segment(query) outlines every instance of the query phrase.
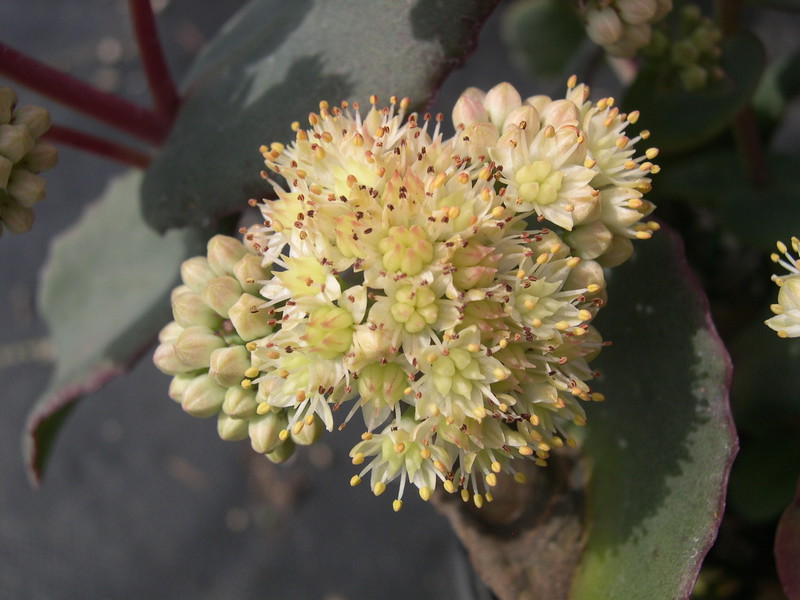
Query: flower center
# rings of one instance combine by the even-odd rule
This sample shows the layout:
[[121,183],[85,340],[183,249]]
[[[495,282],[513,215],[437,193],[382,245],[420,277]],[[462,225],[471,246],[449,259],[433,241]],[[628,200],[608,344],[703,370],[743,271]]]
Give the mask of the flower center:
[[406,331],[410,333],[417,333],[435,322],[438,316],[438,309],[436,305],[436,294],[427,287],[415,287],[409,285],[400,288],[395,294],[395,301],[391,308],[392,316],[398,323],[402,323]]
[[514,178],[519,187],[519,194],[525,202],[534,203],[541,205],[549,205],[557,199],[562,183],[563,173],[552,168],[550,161],[545,159],[524,166],[515,173]]
[[379,244],[379,249],[383,256],[382,262],[386,270],[392,272],[400,271],[410,276],[416,275],[423,270],[425,266],[433,260],[433,246],[422,228],[417,224],[410,227],[396,226],[390,228],[388,234]]
[[336,358],[347,351],[351,347],[353,332],[353,318],[344,308],[335,306],[317,308],[310,315],[303,338],[311,349],[323,358],[330,359]]

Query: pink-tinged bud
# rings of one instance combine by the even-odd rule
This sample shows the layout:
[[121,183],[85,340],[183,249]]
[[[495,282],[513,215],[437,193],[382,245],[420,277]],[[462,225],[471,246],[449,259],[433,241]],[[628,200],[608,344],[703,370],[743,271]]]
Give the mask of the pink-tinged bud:
[[179,360],[190,369],[199,369],[208,368],[211,354],[217,349],[225,346],[224,340],[208,328],[201,326],[190,326],[180,333],[174,343],[175,351]]
[[616,5],[622,20],[630,24],[635,25],[643,24],[651,22],[657,13],[658,7],[656,0],[616,0]]
[[245,292],[251,294],[256,294],[263,286],[265,280],[269,278],[269,269],[265,269],[261,265],[262,260],[261,257],[253,254],[247,253],[235,263],[233,270],[233,274]]
[[13,124],[18,125],[24,125],[28,130],[32,137],[37,138],[44,134],[50,128],[51,122],[49,112],[43,108],[32,105],[24,105],[16,108],[13,118]]
[[623,36],[619,43],[627,42],[638,48],[642,48],[649,44],[652,34],[652,27],[647,23],[643,23],[645,24],[626,26]]
[[172,309],[175,322],[184,327],[189,327],[195,325],[201,325],[210,329],[216,329],[221,323],[223,319],[204,302],[201,296],[184,285],[176,288],[172,291],[171,298]]
[[533,107],[537,112],[540,115],[552,101],[551,97],[544,95],[537,95],[529,97],[525,100],[525,104]]
[[297,448],[295,444],[290,437],[278,446],[275,450],[266,453],[265,455],[267,459],[276,464],[280,464],[291,458]]
[[0,220],[11,233],[17,234],[29,231],[33,224],[35,217],[33,211],[29,208],[21,206],[15,203],[8,203],[0,207]]
[[657,8],[652,20],[652,22],[657,22],[664,18],[673,8],[673,0],[656,0]]
[[223,402],[226,390],[213,381],[207,374],[203,374],[196,377],[187,387],[184,392],[181,404],[184,411],[193,416],[200,418],[207,418],[215,415],[219,412]]
[[0,88],[0,125],[8,124],[11,120],[17,101],[17,96],[12,88],[5,86]]
[[4,189],[7,185],[14,165],[12,161],[5,157],[0,156],[0,189]]
[[549,103],[539,113],[544,124],[552,125],[556,129],[565,126],[578,126],[580,117],[578,109],[574,103],[568,100],[560,99]]
[[245,389],[240,386],[230,387],[226,392],[225,397],[222,407],[223,412],[233,418],[243,420],[249,419],[256,416],[258,403],[255,392],[251,389]]
[[204,302],[222,317],[228,317],[229,310],[238,300],[242,293],[241,287],[237,281],[233,277],[225,275],[209,280],[203,290],[201,295]]
[[250,352],[243,346],[236,346],[219,348],[213,351],[210,357],[209,366],[209,374],[215,382],[224,387],[233,387],[241,384],[241,381],[245,378],[244,373],[250,366]]
[[595,260],[583,260],[571,269],[563,287],[564,290],[588,290],[583,294],[588,298],[594,298],[599,296],[604,293],[605,287],[605,282],[603,269]]
[[224,413],[220,413],[218,417],[217,428],[218,433],[221,439],[228,441],[239,441],[247,438],[249,426],[247,420],[233,419]]
[[630,239],[620,235],[615,235],[607,252],[597,258],[597,262],[604,267],[615,267],[625,262],[633,254],[633,245]]
[[209,240],[207,247],[207,255],[209,264],[211,268],[218,276],[229,275],[233,273],[233,265],[247,252],[242,244],[238,239],[228,236],[220,235],[216,235]]
[[161,329],[158,335],[158,339],[160,343],[174,342],[174,341],[183,330],[184,328],[174,321],[171,321]]
[[574,199],[572,203],[573,207],[572,217],[574,226],[582,225],[591,223],[598,219],[601,213],[601,203],[598,196],[589,192],[593,188],[589,188],[588,193]]
[[594,259],[606,252],[612,243],[613,235],[602,222],[596,221],[593,223],[577,227],[573,231],[565,233],[563,238],[572,249],[573,253],[583,259]]
[[296,434],[294,427],[290,433],[291,439],[295,444],[307,446],[312,444],[320,438],[325,429],[322,421],[318,415],[314,414],[311,425],[304,423],[302,427]]
[[6,188],[7,193],[19,203],[23,207],[30,208],[43,199],[45,195],[45,182],[44,178],[28,171],[24,169],[16,168],[12,173]]
[[228,316],[237,333],[245,342],[261,338],[272,332],[270,322],[275,320],[269,313],[269,308],[259,308],[266,303],[262,298],[245,293],[240,296],[238,300],[228,311]]
[[183,399],[186,390],[195,378],[197,375],[186,374],[181,375],[177,375],[173,377],[170,383],[168,391],[168,396],[177,403],[181,403]]
[[616,11],[610,6],[602,8],[589,10],[586,15],[586,28],[587,34],[592,41],[601,46],[605,46],[617,43],[621,38],[623,30],[623,25]]
[[[280,432],[286,429],[288,421],[285,411],[281,411],[276,413],[270,411],[262,416],[257,416],[249,420],[249,434],[253,450],[259,453],[267,453],[275,451],[282,443],[280,436]],[[286,441],[291,442],[288,438]]]
[[490,121],[499,129],[501,129],[508,115],[515,109],[521,106],[522,100],[518,91],[509,83],[504,82],[497,85],[488,91],[484,100],[484,105],[489,115]]
[[170,375],[175,375],[187,373],[196,370],[196,369],[186,365],[178,356],[175,350],[174,343],[170,342],[159,344],[154,354],[153,361],[157,368],[164,373]]
[[540,128],[540,119],[538,111],[532,105],[523,105],[514,109],[507,115],[502,127],[503,131],[510,126],[524,127],[527,141],[530,142]]
[[6,124],[0,126],[0,155],[4,156],[14,163],[18,162],[35,146],[35,140],[30,134],[25,126],[21,125]]
[[452,118],[454,126],[458,129],[460,125],[467,126],[477,122],[485,122],[489,121],[489,116],[483,103],[486,94],[481,90],[474,87],[470,87],[465,90],[458,99],[452,111]]
[[181,265],[180,271],[182,280],[189,288],[198,293],[201,293],[208,281],[216,277],[216,275],[210,266],[206,257],[201,256],[197,256],[184,261]]
[[50,170],[55,167],[58,161],[58,149],[52,144],[45,141],[39,140],[29,152],[24,157],[20,165],[34,173],[39,173]]

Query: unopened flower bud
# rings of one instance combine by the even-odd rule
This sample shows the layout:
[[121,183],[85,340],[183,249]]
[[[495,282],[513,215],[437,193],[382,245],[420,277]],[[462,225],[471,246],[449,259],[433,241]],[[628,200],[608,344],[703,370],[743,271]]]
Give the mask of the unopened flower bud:
[[309,446],[318,440],[324,431],[324,426],[320,417],[315,414],[310,425],[304,422],[302,427],[296,434],[293,429],[290,434],[292,441],[299,445]]
[[209,264],[212,270],[219,276],[228,275],[233,273],[233,265],[247,252],[241,242],[235,238],[223,235],[216,235],[209,240],[207,247],[207,255]]
[[222,321],[221,317],[204,302],[200,295],[193,291],[187,286],[183,285],[174,289],[171,295],[172,310],[175,321],[183,327],[189,327],[195,325],[201,325],[210,329],[218,327]]
[[488,91],[484,100],[484,105],[489,116],[490,121],[499,129],[503,126],[507,116],[515,109],[521,106],[522,100],[517,90],[510,83],[502,83],[497,85]]
[[35,219],[33,211],[29,208],[21,206],[15,203],[7,203],[0,206],[0,220],[10,232],[16,234],[26,232],[30,230]]
[[45,181],[43,177],[30,172],[24,169],[15,168],[12,173],[6,188],[7,193],[17,201],[23,207],[30,208],[40,201],[44,198]]
[[4,189],[7,185],[14,165],[14,163],[6,157],[0,156],[0,189]]
[[594,259],[606,252],[612,243],[613,235],[603,223],[599,221],[577,227],[573,231],[565,233],[563,237],[572,249],[574,254],[583,259]]
[[185,329],[175,321],[171,321],[161,329],[158,335],[158,339],[160,343],[173,342],[177,339],[178,335]]
[[615,235],[609,248],[603,255],[597,258],[597,262],[604,267],[613,267],[621,264],[630,258],[633,252],[633,245],[630,239],[620,235]]
[[452,121],[457,129],[460,125],[468,126],[477,122],[485,122],[489,121],[489,116],[483,102],[486,94],[481,90],[474,87],[470,87],[465,90],[457,100],[452,112]]
[[32,105],[24,105],[16,108],[13,118],[13,124],[18,125],[24,125],[28,130],[32,137],[37,138],[44,134],[50,128],[51,122],[49,113],[46,109]]
[[155,351],[153,359],[154,363],[159,370],[168,375],[176,375],[190,372],[196,370],[182,362],[175,351],[174,343],[170,341],[160,344]]
[[224,398],[226,390],[213,381],[208,374],[198,375],[185,389],[181,403],[184,411],[198,418],[207,418],[215,415],[220,411]]
[[202,298],[205,303],[220,315],[224,317],[228,316],[229,310],[238,300],[242,293],[242,289],[238,282],[233,277],[226,275],[209,280],[202,292]]
[[226,392],[225,397],[222,407],[223,412],[233,418],[245,420],[252,418],[257,414],[257,409],[258,403],[256,399],[256,393],[251,389],[245,389],[240,386],[230,387]]
[[174,343],[176,355],[184,365],[191,369],[197,369],[208,368],[211,354],[217,349],[225,346],[224,340],[208,328],[201,326],[191,326],[183,330]]
[[210,357],[209,366],[209,375],[220,385],[224,387],[231,387],[239,385],[244,377],[244,373],[250,366],[250,354],[244,346],[237,345],[228,347],[219,348],[213,351]]
[[197,293],[201,293],[208,281],[217,276],[211,268],[206,257],[202,256],[198,256],[185,260],[181,265],[180,271],[182,281],[191,289]]
[[696,66],[695,64],[699,56],[699,52],[696,46],[688,39],[683,39],[674,43],[671,48],[671,59],[672,63],[680,67],[685,67]]
[[168,394],[170,398],[179,403],[181,403],[183,399],[186,390],[195,378],[197,376],[184,374],[174,376],[171,381],[168,390]]
[[51,169],[55,167],[58,161],[58,150],[53,144],[39,139],[34,146],[24,157],[21,163],[26,169],[34,173],[40,173]]
[[582,260],[577,266],[571,269],[563,287],[564,290],[586,289],[586,297],[595,297],[605,289],[605,281],[603,269],[595,260]]
[[24,125],[5,124],[0,126],[0,155],[4,156],[14,163],[18,162],[35,146],[35,141]]
[[635,25],[650,23],[656,15],[658,8],[656,0],[614,0],[619,11],[621,19],[630,24]]
[[269,270],[262,267],[261,263],[262,261],[261,257],[253,254],[247,253],[234,264],[233,269],[233,274],[245,292],[251,294],[256,294],[263,287],[264,281],[269,277]]
[[652,22],[657,22],[664,18],[673,8],[673,4],[672,0],[656,0],[656,4],[657,6],[655,14],[653,15]]
[[234,419],[223,413],[218,414],[217,429],[220,438],[227,441],[238,441],[248,438],[248,430],[249,426],[247,420]]
[[593,42],[601,46],[605,46],[617,43],[621,38],[623,30],[623,25],[619,17],[613,7],[609,6],[597,9],[590,9],[586,15],[586,28],[587,34]]
[[272,452],[282,444],[279,433],[287,427],[288,421],[285,411],[281,411],[276,413],[270,411],[262,416],[258,416],[249,420],[249,433],[252,448],[259,453],[265,453]]
[[270,316],[267,308],[258,308],[266,303],[263,299],[244,292],[228,312],[228,316],[238,335],[245,341],[254,340],[265,336],[272,332],[272,326],[268,323],[275,318]]
[[680,70],[679,74],[683,87],[688,91],[694,91],[699,90],[705,87],[708,81],[708,70],[697,64],[692,64]]
[[353,319],[349,312],[344,308],[332,306],[315,309],[310,315],[303,338],[311,349],[323,358],[336,358],[348,350],[351,346],[353,331]]
[[276,464],[282,463],[289,459],[294,453],[296,449],[295,443],[289,438],[272,451],[265,454],[266,457],[272,462]]
[[11,120],[13,112],[17,102],[17,97],[13,89],[7,86],[0,87],[0,125],[8,124]]

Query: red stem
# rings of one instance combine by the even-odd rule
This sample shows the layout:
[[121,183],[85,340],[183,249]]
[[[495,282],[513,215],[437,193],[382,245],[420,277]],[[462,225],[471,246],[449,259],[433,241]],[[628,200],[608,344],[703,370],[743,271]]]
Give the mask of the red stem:
[[160,43],[155,19],[150,0],[129,0],[129,9],[137,42],[149,88],[158,112],[164,117],[172,121],[179,107],[181,101],[169,72]]
[[48,140],[71,146],[84,151],[93,153],[124,164],[144,169],[150,164],[151,157],[145,153],[105,139],[70,128],[53,124],[43,136]]
[[129,102],[117,96],[103,92],[71,76],[37,61],[0,42],[0,73],[35,91],[47,96],[63,104],[155,145],[161,145],[166,137],[170,122],[159,114],[149,109]]

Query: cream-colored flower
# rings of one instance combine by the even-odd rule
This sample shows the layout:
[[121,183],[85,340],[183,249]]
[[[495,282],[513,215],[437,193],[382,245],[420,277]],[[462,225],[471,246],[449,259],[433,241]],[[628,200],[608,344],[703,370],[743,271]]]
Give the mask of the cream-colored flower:
[[[783,276],[773,275],[772,280],[780,287],[777,303],[770,306],[775,316],[765,321],[768,326],[777,332],[778,336],[783,338],[800,336],[800,261],[792,255],[786,245],[782,242],[778,242],[777,247],[780,253],[773,253],[771,257],[773,261],[786,269],[789,273]],[[791,237],[791,248],[795,254],[800,253],[800,240],[795,237]]]

